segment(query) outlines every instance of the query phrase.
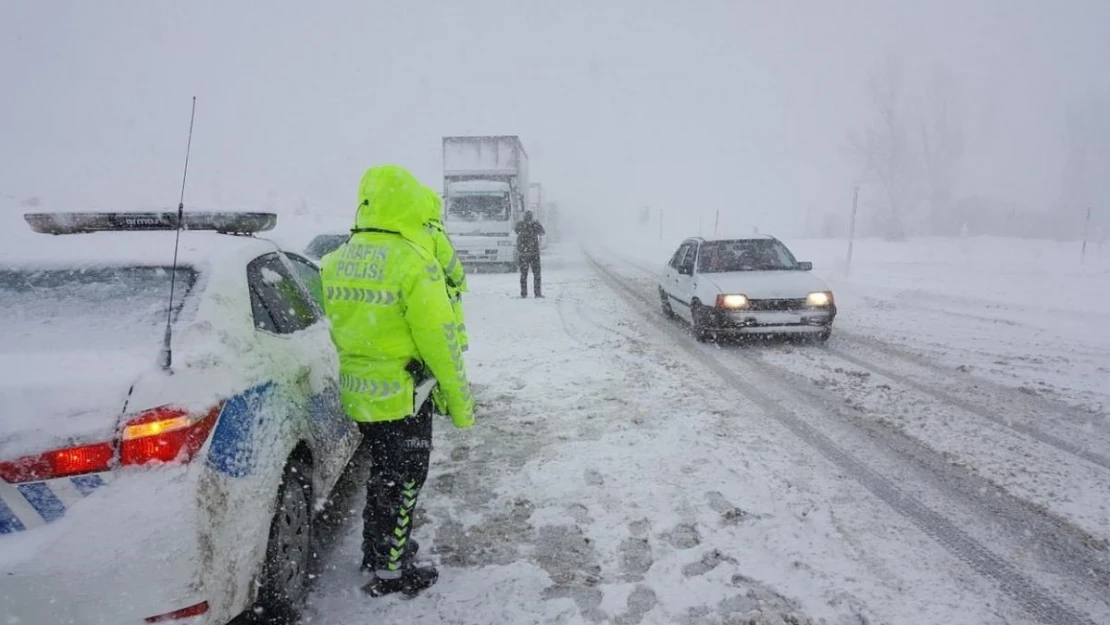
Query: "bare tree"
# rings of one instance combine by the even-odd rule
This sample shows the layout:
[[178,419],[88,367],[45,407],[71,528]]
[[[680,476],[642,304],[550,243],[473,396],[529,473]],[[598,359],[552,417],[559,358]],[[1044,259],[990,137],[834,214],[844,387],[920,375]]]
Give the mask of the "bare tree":
[[900,239],[906,236],[906,213],[910,207],[916,175],[916,159],[909,135],[904,103],[902,73],[898,63],[890,61],[868,81],[869,104],[871,120],[861,133],[849,134],[849,153],[861,166],[864,181],[875,184],[880,191],[878,204],[880,212],[881,231],[887,238]]
[[952,74],[944,69],[938,69],[934,73],[926,89],[921,116],[921,156],[930,207],[930,217],[934,232],[942,227],[951,214],[956,190],[959,167],[964,151],[963,114],[958,86]]

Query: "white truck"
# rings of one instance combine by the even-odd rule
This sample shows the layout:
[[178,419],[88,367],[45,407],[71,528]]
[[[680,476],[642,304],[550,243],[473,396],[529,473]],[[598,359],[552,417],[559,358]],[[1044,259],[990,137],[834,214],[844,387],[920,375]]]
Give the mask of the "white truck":
[[460,260],[469,268],[514,271],[516,267],[516,238],[514,226],[526,210],[528,186],[528,157],[518,136],[452,136],[443,138],[444,203],[444,223]]

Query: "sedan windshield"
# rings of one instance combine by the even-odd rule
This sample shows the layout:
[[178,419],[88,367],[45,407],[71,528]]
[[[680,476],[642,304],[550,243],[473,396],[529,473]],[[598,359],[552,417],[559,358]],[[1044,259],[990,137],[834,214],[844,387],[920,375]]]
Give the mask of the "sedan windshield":
[[753,271],[793,270],[798,268],[797,261],[785,245],[774,239],[754,239],[748,240],[717,241],[705,243],[700,247],[698,259],[698,273],[717,273]]

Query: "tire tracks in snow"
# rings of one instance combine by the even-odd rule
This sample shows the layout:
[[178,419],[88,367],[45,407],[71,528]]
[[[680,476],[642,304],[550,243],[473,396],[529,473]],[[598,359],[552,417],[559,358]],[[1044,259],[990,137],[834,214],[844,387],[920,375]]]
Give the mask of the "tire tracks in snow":
[[[1097,623],[1081,611],[1062,602],[1057,596],[1025,575],[1011,562],[996,554],[943,515],[929,507],[838,445],[815,427],[785,407],[769,394],[700,349],[675,327],[654,312],[654,299],[627,285],[614,272],[587,254],[588,262],[607,285],[635,306],[649,323],[675,338],[675,345],[715,374],[730,387],[739,392],[889,506],[982,576],[993,580],[1003,592],[1039,622],[1057,625],[1093,625]],[[1057,562],[1056,568],[1084,586],[1105,593],[1106,585],[1096,578],[1089,565],[1099,565],[1093,571],[1103,570],[1103,564],[1086,557],[1077,562]],[[1024,518],[1008,519],[1006,530],[1044,526],[1048,521],[1035,515],[1018,514]],[[993,520],[1003,509],[994,502],[984,502],[979,494],[956,492],[985,510]],[[750,365],[772,378],[782,373],[778,368],[759,361],[747,360]],[[888,446],[895,434],[868,427],[867,434],[881,436]],[[1054,555],[1082,555],[1065,543]],[[1004,514],[1009,516],[1023,507],[1024,502],[1014,500]],[[896,449],[913,441],[904,438],[901,445],[890,445]],[[1049,532],[1060,532],[1059,526]],[[1015,499],[1008,495],[1001,495],[1007,499]],[[1026,535],[1017,538],[1028,540]]]
[[1105,416],[1101,413],[1083,409],[1058,401],[1027,393],[981,377],[974,377],[970,379],[960,379],[949,369],[930,361],[926,357],[899,346],[853,332],[837,331],[841,336],[865,349],[870,349],[928,371],[950,381],[955,385],[971,386],[977,392],[987,391],[993,395],[992,400],[1001,400],[1036,410],[1080,427],[1097,427],[1105,433],[1110,434],[1110,423],[1099,423],[1097,418]]
[[1110,471],[1110,457],[1021,422],[998,415],[995,411],[990,410],[975,403],[953,395],[940,388],[919,382],[911,378],[852,355],[834,347],[825,347],[827,352],[839,359],[913,389],[919,392],[1020,433],[1058,450],[1089,462]]

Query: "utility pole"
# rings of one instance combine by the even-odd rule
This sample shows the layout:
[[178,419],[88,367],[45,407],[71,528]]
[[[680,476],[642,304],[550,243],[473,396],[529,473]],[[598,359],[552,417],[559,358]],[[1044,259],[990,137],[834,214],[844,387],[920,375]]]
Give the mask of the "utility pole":
[[715,213],[714,229],[714,233],[715,237],[718,233],[719,227],[719,220],[720,212],[718,208]]
[[698,236],[701,237],[703,234],[702,228],[703,218],[701,214],[699,214]]
[[857,183],[853,190],[853,198],[851,215],[850,220],[849,235],[846,266],[845,273],[847,277],[850,273],[850,268],[853,254],[854,236],[858,204],[859,185]]
[[1085,259],[1089,236],[1089,229],[1092,212],[1092,208],[1091,204],[1088,204],[1086,215],[1083,239],[1081,251],[1081,264],[1085,264]]
[[664,222],[664,209],[660,207],[659,212],[659,246],[661,249],[663,244]]

